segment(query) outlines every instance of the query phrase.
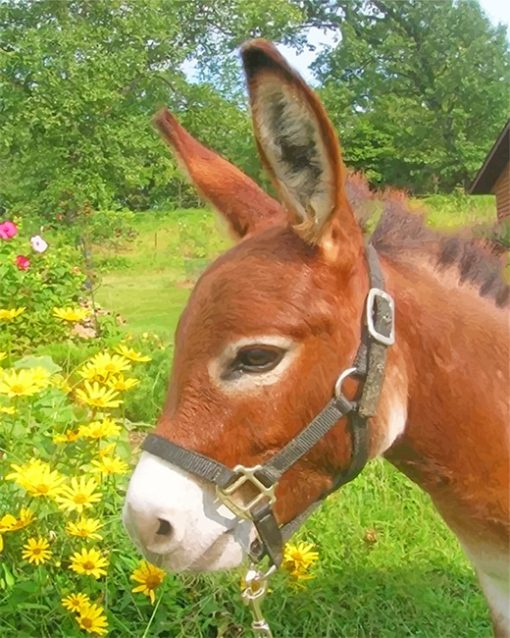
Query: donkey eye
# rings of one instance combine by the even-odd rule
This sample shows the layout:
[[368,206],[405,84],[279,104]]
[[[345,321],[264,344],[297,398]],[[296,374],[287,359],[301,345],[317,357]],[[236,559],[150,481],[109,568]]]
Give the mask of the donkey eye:
[[275,347],[260,346],[243,348],[239,350],[232,364],[231,369],[237,371],[248,372],[263,372],[271,370],[276,367],[283,357],[285,353],[285,351]]

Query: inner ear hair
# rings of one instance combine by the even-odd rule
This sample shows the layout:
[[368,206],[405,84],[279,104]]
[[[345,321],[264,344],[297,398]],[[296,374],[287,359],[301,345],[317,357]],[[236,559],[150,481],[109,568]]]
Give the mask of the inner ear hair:
[[319,121],[310,105],[295,87],[273,77],[259,80],[256,100],[253,103],[254,118],[258,136],[259,148],[271,172],[282,198],[289,207],[296,220],[296,229],[303,238],[309,241],[317,241],[322,227],[336,206],[335,163],[330,161],[329,150],[325,144]]

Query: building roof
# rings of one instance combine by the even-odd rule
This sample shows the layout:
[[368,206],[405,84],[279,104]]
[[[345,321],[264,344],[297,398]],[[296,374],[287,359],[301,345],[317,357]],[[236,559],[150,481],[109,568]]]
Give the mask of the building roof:
[[468,190],[469,194],[490,194],[495,183],[505,167],[510,160],[510,117],[503,128]]

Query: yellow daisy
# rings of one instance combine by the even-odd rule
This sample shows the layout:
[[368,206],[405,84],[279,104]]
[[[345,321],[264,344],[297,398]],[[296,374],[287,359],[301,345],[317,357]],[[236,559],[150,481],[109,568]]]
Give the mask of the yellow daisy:
[[21,508],[17,520],[15,527],[16,530],[22,529],[30,524],[35,520],[35,516],[33,512],[27,508]]
[[84,509],[92,507],[93,504],[101,500],[101,494],[96,491],[98,484],[94,478],[89,478],[83,476],[78,478],[74,477],[70,478],[70,485],[62,486],[60,494],[55,498],[62,510],[75,511],[81,514]]
[[103,458],[105,456],[112,456],[115,451],[116,447],[116,443],[111,443],[103,447],[98,450],[98,454],[99,458]]
[[124,357],[117,354],[112,355],[106,352],[97,354],[89,360],[90,365],[94,367],[103,378],[123,372],[130,369],[131,365],[130,361]]
[[26,308],[24,307],[20,307],[16,309],[0,309],[0,320],[10,321],[22,314],[25,310]]
[[284,555],[282,565],[285,570],[296,580],[307,580],[314,577],[307,572],[314,563],[318,560],[319,556],[318,552],[313,549],[314,547],[313,543],[298,542],[297,544],[287,543],[284,548]]
[[80,628],[91,634],[95,634],[100,636],[106,634],[108,625],[107,619],[104,613],[103,607],[93,604],[89,604],[83,606],[76,618]]
[[52,553],[49,549],[49,543],[46,539],[39,537],[37,539],[32,537],[23,545],[22,558],[33,564],[38,565],[48,561],[51,557]]
[[83,425],[79,426],[79,434],[83,437],[97,440],[100,439],[116,436],[121,432],[121,427],[111,418],[107,417],[100,421],[94,421],[87,425]]
[[121,474],[126,473],[129,469],[129,465],[117,456],[102,455],[100,460],[92,460],[92,464],[94,467],[93,472],[97,472],[103,475],[108,475]]
[[139,584],[132,589],[132,592],[138,592],[142,593],[150,598],[152,605],[155,601],[155,589],[160,586],[164,578],[165,574],[163,570],[148,562],[143,560],[133,572],[129,579]]
[[68,322],[80,322],[86,319],[90,314],[88,310],[81,308],[77,308],[65,307],[61,308],[55,307],[52,312],[55,317],[59,318]]
[[56,469],[52,471],[48,463],[40,461],[39,459],[33,459],[22,465],[12,464],[11,468],[15,471],[5,476],[6,480],[13,480],[30,494],[37,497],[43,496],[54,497],[58,495],[61,488],[61,484],[64,479]]
[[119,393],[100,385],[95,380],[92,384],[86,380],[84,383],[84,390],[79,388],[76,392],[77,398],[82,402],[92,407],[101,408],[117,408],[122,402],[122,400],[118,399]]
[[130,377],[131,378],[125,378],[122,374],[118,374],[120,375],[110,377],[106,382],[107,386],[119,392],[127,391],[136,386],[141,382],[138,379]]
[[102,536],[96,532],[104,525],[99,520],[91,518],[81,517],[77,522],[68,522],[65,529],[68,534],[84,538],[89,538],[101,540]]
[[84,593],[78,593],[74,594],[71,594],[61,599],[62,606],[69,611],[77,613],[80,613],[82,608],[90,604],[90,599],[88,595]]
[[2,552],[4,547],[4,543],[2,533],[9,532],[13,530],[13,526],[16,522],[16,518],[10,514],[6,514],[0,518],[0,553]]
[[89,362],[82,366],[78,373],[83,379],[88,381],[101,380],[103,379],[103,375],[98,370],[92,363]]
[[41,371],[43,369],[21,369],[19,370],[6,370],[0,378],[0,393],[9,397],[30,396],[38,393],[48,386],[48,374],[44,375]]
[[129,348],[123,344],[119,344],[115,349],[116,353],[117,352],[127,359],[136,362],[147,362],[151,361],[151,358],[141,353]]
[[97,579],[108,572],[104,568],[108,565],[108,561],[98,550],[82,548],[80,552],[74,552],[70,559],[70,569],[79,574],[90,575]]
[[57,434],[52,437],[53,443],[57,444],[70,443],[74,442],[80,438],[80,434],[79,430],[72,430],[68,429],[62,434]]
[[67,394],[73,389],[65,377],[59,374],[54,374],[51,379],[51,385],[56,388]]

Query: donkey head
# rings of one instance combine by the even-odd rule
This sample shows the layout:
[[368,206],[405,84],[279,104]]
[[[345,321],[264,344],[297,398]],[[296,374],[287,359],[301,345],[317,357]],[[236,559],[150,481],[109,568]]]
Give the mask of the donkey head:
[[[242,52],[258,149],[283,203],[278,204],[235,167],[198,143],[166,111],[158,115],[157,124],[202,195],[213,203],[225,217],[239,242],[209,267],[196,284],[177,329],[173,367],[167,399],[156,430],[160,436],[233,467],[237,464],[254,467],[279,450],[320,411],[330,398],[339,372],[350,365],[359,345],[362,312],[368,285],[362,236],[345,194],[345,172],[336,135],[317,97],[268,41],[256,40],[246,44]],[[239,564],[255,531],[250,521],[239,522],[215,497],[214,487],[144,451],[130,481],[124,514],[127,529],[148,558],[171,570],[207,570],[233,567]],[[282,477],[277,489],[276,516],[282,524],[298,514],[330,487],[334,476],[349,462],[351,441],[340,423],[314,449]],[[355,391],[356,383],[346,384],[346,395]]]

